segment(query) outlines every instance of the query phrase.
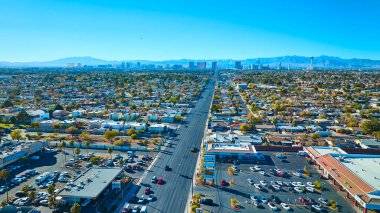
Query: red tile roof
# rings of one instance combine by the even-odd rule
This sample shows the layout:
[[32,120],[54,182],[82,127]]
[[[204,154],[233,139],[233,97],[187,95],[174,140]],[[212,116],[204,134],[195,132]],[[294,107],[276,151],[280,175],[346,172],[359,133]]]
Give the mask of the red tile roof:
[[339,162],[337,159],[333,157],[329,154],[324,154],[326,155],[321,156],[315,160],[324,168],[324,169],[328,171],[331,176],[335,179],[346,189],[352,194],[354,195],[358,194],[359,195],[364,195],[375,190],[372,186],[369,185],[360,178],[355,174]]

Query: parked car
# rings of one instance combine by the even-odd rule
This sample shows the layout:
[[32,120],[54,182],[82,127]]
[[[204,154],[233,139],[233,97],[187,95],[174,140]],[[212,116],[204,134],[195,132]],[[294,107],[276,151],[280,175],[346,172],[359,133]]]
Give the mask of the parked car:
[[152,194],[150,194],[147,198],[148,201],[152,201],[154,199],[154,195]]
[[331,205],[330,204],[329,201],[325,198],[324,197],[320,197],[318,200],[319,202],[327,206]]
[[144,193],[147,195],[151,194],[151,190],[148,186],[148,188],[145,188]]
[[227,186],[228,185],[227,181],[223,179],[221,182],[221,186]]
[[268,200],[263,196],[258,196],[259,201],[265,204],[269,203],[268,202]]
[[287,211],[290,211],[291,209],[289,205],[285,203],[281,203],[282,208]]
[[274,203],[270,202],[269,201],[268,205],[273,211],[277,211],[279,209],[277,207]]
[[252,179],[248,178],[247,181],[249,184],[253,185],[254,183],[254,181]]
[[164,182],[163,178],[162,177],[158,178],[157,183],[157,184],[162,185]]
[[155,176],[153,176],[151,180],[151,183],[157,183],[157,177]]

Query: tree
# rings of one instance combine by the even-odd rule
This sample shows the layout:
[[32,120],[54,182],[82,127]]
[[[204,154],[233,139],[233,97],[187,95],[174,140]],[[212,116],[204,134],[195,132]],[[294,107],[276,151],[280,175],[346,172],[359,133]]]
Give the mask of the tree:
[[86,142],[89,141],[90,137],[90,133],[88,132],[82,132],[79,137],[84,141]]
[[59,104],[56,104],[54,108],[54,112],[56,110],[64,110],[63,106]]
[[81,211],[81,207],[76,201],[71,208],[70,211],[70,213],[80,213]]
[[137,135],[136,134],[132,134],[130,137],[132,138],[130,139],[136,139],[137,137]]
[[12,140],[16,140],[19,141],[22,137],[22,131],[19,129],[15,129],[17,130],[13,130],[11,133],[11,136]]
[[240,126],[240,130],[244,132],[252,131],[254,127],[252,124],[243,124]]
[[320,135],[318,133],[314,133],[311,135],[312,139],[316,140],[316,139],[320,138]]
[[75,150],[75,154],[78,156],[81,152],[80,148],[78,146]]
[[36,192],[34,191],[29,191],[28,196],[30,200],[34,200],[36,197]]
[[66,162],[66,151],[65,153],[66,146],[66,142],[64,141],[63,140],[59,146],[63,153],[62,153],[64,156],[64,165]]
[[361,127],[366,134],[372,134],[374,132],[380,131],[380,121],[376,119],[373,119],[366,121],[361,124]]
[[175,116],[174,119],[176,123],[178,123],[182,121],[182,117],[180,116]]
[[29,191],[29,185],[25,184],[24,186],[23,184],[21,191],[25,193],[26,195]]
[[235,170],[230,166],[228,168],[228,172],[232,177],[235,173]]
[[88,150],[91,144],[90,141],[86,141],[85,144],[85,145],[87,149],[86,152],[87,150],[87,156],[88,154]]
[[113,150],[110,146],[107,151],[110,155],[111,156],[111,160],[112,160],[112,156]]
[[377,132],[373,132],[374,137],[376,140],[380,140],[380,131],[375,131]]
[[5,103],[2,104],[2,108],[6,108],[14,106],[13,105],[13,104],[9,99],[3,102]]
[[112,140],[114,137],[119,136],[119,132],[115,130],[109,130],[111,131],[106,131],[104,134],[104,138],[108,140]]
[[89,162],[90,162],[95,165],[98,165],[99,163],[102,159],[100,156],[94,156],[90,158]]
[[[5,183],[5,185],[7,185],[7,181],[10,175],[10,174],[6,169],[2,169],[1,171],[0,169],[0,179],[2,179]],[[8,191],[10,190],[6,190],[6,195],[7,199],[6,202],[9,203]]]
[[29,124],[31,120],[31,116],[24,110],[21,111],[16,115],[15,120],[16,118],[16,123],[25,124]]
[[75,133],[79,130],[74,126],[70,126],[70,127],[66,129],[66,133],[71,135],[72,137],[73,139],[74,137],[74,133]]
[[127,135],[130,136],[134,134],[136,134],[136,132],[134,128],[132,128],[127,131]]
[[74,140],[71,140],[69,143],[70,146],[73,150],[73,154],[75,158],[74,142]]
[[53,195],[55,190],[55,187],[53,185],[49,185],[47,188],[47,192],[51,195]]
[[122,167],[123,167],[124,163],[124,161],[121,157],[118,162],[119,162],[119,166]]

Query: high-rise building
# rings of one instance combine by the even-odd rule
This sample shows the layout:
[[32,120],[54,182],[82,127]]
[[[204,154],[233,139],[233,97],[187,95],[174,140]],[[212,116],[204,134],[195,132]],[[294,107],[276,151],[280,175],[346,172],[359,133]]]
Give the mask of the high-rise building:
[[235,61],[235,69],[241,70],[243,68],[242,65],[241,61]]
[[192,61],[190,61],[189,64],[189,69],[195,69],[196,67],[195,68],[195,63]]
[[141,69],[141,62],[137,62],[136,67],[137,69]]
[[215,60],[213,63],[212,61],[212,69],[215,70],[218,68],[217,63]]
[[200,69],[206,69],[206,62],[197,62],[197,68]]

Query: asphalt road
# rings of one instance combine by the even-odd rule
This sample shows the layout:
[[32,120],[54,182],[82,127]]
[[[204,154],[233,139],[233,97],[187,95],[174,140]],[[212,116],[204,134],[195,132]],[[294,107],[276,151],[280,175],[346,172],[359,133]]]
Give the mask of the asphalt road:
[[[208,86],[205,90],[190,114],[186,117],[185,121],[177,131],[177,136],[168,142],[172,144],[163,150],[162,150],[153,166],[151,168],[146,176],[141,183],[141,188],[137,195],[139,196],[143,193],[146,186],[150,186],[156,198],[155,201],[146,204],[148,207],[148,212],[175,213],[184,212],[187,202],[192,179],[196,164],[198,153],[191,152],[191,147],[195,146],[199,148],[204,134],[205,124],[208,117],[208,113],[210,106],[215,85],[214,80],[211,80]],[[163,185],[151,184],[151,180],[152,176],[163,177],[165,184]],[[172,171],[164,171],[165,165],[169,165]]]

